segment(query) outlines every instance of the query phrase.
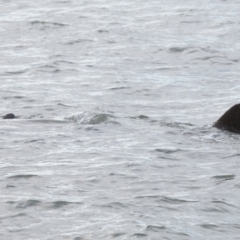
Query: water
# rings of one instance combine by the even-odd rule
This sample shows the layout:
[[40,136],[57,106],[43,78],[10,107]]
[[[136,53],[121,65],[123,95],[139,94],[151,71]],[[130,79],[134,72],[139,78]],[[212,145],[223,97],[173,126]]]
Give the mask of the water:
[[0,238],[4,240],[51,239],[152,239],[240,239],[240,203],[239,199],[240,177],[240,166],[239,135],[220,131],[210,126],[230,107],[239,102],[240,54],[239,1],[157,1],[65,1],[46,0],[35,2],[2,0],[0,12],[1,53],[0,64],[1,90],[1,115],[12,112],[19,117],[13,120],[1,120],[0,134],[1,170]]

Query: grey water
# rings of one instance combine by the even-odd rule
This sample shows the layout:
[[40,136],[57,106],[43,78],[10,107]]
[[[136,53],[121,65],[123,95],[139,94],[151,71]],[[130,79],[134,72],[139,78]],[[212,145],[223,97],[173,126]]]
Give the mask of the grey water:
[[10,120],[0,119],[0,186],[1,190],[0,207],[0,240],[42,240],[141,239],[158,240],[219,239],[240,239],[240,135],[221,131],[211,126],[229,107],[239,102],[240,58],[240,5],[238,0],[187,0],[183,1],[171,0],[122,0],[118,1],[100,0],[84,1],[56,0],[26,1],[2,0],[0,11],[0,84],[0,116],[13,112],[18,118]]

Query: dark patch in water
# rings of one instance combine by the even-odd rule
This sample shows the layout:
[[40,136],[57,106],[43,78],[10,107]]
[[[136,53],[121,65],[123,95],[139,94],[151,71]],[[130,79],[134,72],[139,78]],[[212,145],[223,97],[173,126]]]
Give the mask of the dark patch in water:
[[201,225],[200,226],[207,229],[214,229],[219,227],[219,226],[212,224],[203,224]]
[[147,234],[141,233],[136,233],[132,235],[135,237],[140,238],[144,238],[148,236]]
[[25,70],[10,71],[7,71],[0,75],[6,76],[17,75],[25,73],[29,70],[27,69],[23,69]]
[[112,238],[116,238],[120,237],[124,235],[126,235],[126,233],[115,233],[111,235]]
[[168,149],[156,149],[155,151],[167,154],[169,154],[175,153],[183,150],[180,149],[172,149],[174,150]]
[[86,39],[79,39],[71,41],[64,43],[62,44],[66,45],[72,45],[86,42],[94,42],[92,40]]
[[41,21],[35,20],[37,21],[31,21],[30,24],[34,26],[43,26],[39,29],[44,30],[48,28],[54,28],[65,27],[69,25],[67,24],[66,24],[54,22]]
[[140,120],[145,119],[149,119],[149,117],[145,115],[138,115],[140,116],[131,117],[129,118],[136,119],[142,119]]
[[54,205],[52,207],[55,209],[61,208],[70,204],[70,202],[64,201],[58,201],[51,203]]
[[189,48],[183,47],[172,47],[168,49],[169,52],[174,53],[180,53],[186,50],[187,49]]
[[38,177],[38,175],[28,174],[18,174],[20,175],[16,175],[8,177],[10,179],[23,179],[21,178],[25,179],[28,179],[34,177]]
[[218,175],[211,177],[218,180],[222,180],[227,181],[228,180],[232,180],[236,177],[235,176],[234,174],[230,175]]
[[123,87],[112,87],[108,89],[110,90],[117,90],[130,89],[130,87],[126,87],[122,86]]
[[43,139],[33,139],[31,140],[25,141],[25,143],[32,143],[36,142],[41,143],[45,143],[45,140]]
[[97,31],[100,33],[108,33],[110,31],[101,29]]
[[14,98],[19,99],[25,98],[26,97],[20,96],[14,96]]
[[11,184],[7,184],[6,188],[12,188],[17,187]]

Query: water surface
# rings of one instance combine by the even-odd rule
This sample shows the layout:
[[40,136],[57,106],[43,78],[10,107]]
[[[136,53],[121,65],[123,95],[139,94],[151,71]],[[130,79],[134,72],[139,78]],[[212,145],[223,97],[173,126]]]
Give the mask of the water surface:
[[240,229],[240,219],[239,182],[240,136],[210,127],[228,108],[239,102],[239,79],[240,43],[239,20],[240,10],[238,1],[156,1],[145,2],[141,0],[131,1],[55,1],[45,0],[37,2],[4,0],[1,5],[0,14],[1,51],[0,66],[1,88],[1,116],[13,111],[19,118],[11,120],[0,120],[0,169],[1,173],[0,238],[5,240],[34,239],[71,239],[75,240],[106,239],[219,239],[239,239]]

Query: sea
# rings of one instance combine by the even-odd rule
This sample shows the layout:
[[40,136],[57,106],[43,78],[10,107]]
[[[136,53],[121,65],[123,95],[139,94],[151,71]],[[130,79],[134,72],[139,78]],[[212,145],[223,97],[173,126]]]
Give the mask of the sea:
[[43,0],[39,1],[19,0],[0,0],[0,102],[0,116],[10,113],[16,114],[16,119],[0,119],[0,240],[166,240],[205,240],[240,239],[240,135],[217,129],[211,126],[230,107],[240,102],[240,0],[111,0]]

